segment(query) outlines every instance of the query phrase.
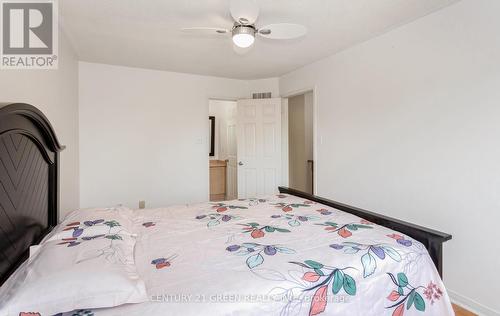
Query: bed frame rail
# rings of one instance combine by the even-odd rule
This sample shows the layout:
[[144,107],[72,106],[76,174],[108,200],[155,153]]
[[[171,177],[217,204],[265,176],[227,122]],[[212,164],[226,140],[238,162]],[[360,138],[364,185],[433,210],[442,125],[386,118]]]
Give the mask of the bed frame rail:
[[322,204],[329,206],[334,208],[360,217],[369,221],[405,234],[422,243],[427,249],[441,277],[442,277],[443,265],[442,251],[444,242],[452,239],[452,235],[438,231],[414,224],[376,213],[324,198],[286,187],[278,187],[280,193],[289,194],[300,197]]

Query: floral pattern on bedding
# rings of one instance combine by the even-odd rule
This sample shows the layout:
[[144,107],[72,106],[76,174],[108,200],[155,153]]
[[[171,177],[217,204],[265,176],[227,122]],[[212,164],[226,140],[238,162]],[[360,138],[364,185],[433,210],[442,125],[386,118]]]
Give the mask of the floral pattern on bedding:
[[[69,231],[73,230],[72,237],[66,238],[62,238],[60,243],[57,244],[62,245],[67,245],[68,247],[72,247],[81,244],[81,242],[93,240],[99,238],[105,238],[113,240],[117,240],[122,238],[117,234],[111,234],[111,229],[115,227],[121,226],[119,222],[115,220],[106,221],[103,219],[99,219],[93,220],[84,221],[82,225],[80,222],[74,222],[67,224],[63,231]],[[82,237],[79,239],[80,236],[85,232],[86,228],[91,227],[96,227],[98,226],[105,226],[109,228],[106,234],[100,234]]]
[[363,277],[366,278],[375,273],[377,266],[377,261],[381,261],[389,258],[399,263],[402,259],[401,255],[398,251],[386,244],[363,244],[352,242],[344,242],[340,245],[335,243],[329,246],[334,249],[339,250],[343,249],[344,253],[349,254],[356,254],[359,252],[364,253],[361,257],[361,264],[363,268]]
[[252,222],[251,223],[239,224],[243,226],[242,231],[245,233],[250,233],[250,236],[255,239],[264,237],[267,233],[272,233],[276,232],[283,233],[290,233],[290,230],[269,225],[262,225],[258,223]]
[[[74,222],[67,224],[63,231],[72,231],[72,237],[66,238],[62,238],[56,245],[64,245],[68,247],[75,247],[85,242],[89,242],[100,239],[105,239],[109,241],[106,246],[86,252],[83,257],[78,259],[75,263],[76,264],[89,260],[98,259],[96,258],[103,257],[108,261],[117,262],[124,262],[115,243],[123,240],[122,234],[120,236],[121,229],[116,230],[113,228],[118,228],[122,225],[116,220],[111,220],[98,219],[94,220],[87,220],[82,223],[78,222]],[[107,232],[102,234],[92,235],[87,235],[81,237],[87,229],[91,227],[94,228],[100,226],[106,227]]]
[[330,232],[328,233],[336,233],[343,238],[347,238],[352,236],[354,232],[358,230],[359,229],[370,229],[373,227],[365,224],[351,223],[343,224],[341,225],[337,223],[329,221],[316,225],[325,226],[326,226],[324,229]]
[[195,219],[205,221],[207,222],[207,227],[210,227],[218,225],[222,223],[231,221],[232,220],[237,220],[242,218],[243,217],[233,215],[218,213],[210,213],[206,214],[202,214],[195,217],[197,218]]
[[226,212],[227,210],[242,209],[247,209],[247,207],[243,206],[234,205],[230,205],[223,203],[214,203],[212,207],[212,209],[213,209],[220,213],[221,212]]
[[[442,282],[425,248],[421,243],[399,233],[352,215],[320,204],[284,194],[280,194],[263,199],[246,199],[216,203],[207,203],[141,211],[135,222],[145,227],[138,236],[136,259],[141,276],[145,279],[149,294],[168,302],[170,297],[186,297],[185,301],[161,304],[155,302],[131,305],[110,309],[97,309],[92,312],[99,316],[122,314],[142,316],[146,310],[151,314],[175,314],[196,315],[202,305],[206,314],[273,315],[431,315],[453,315],[450,302]],[[261,296],[273,298],[249,304],[246,300],[230,304],[218,298],[223,292],[238,297]],[[175,255],[160,257],[167,250]],[[168,274],[159,273],[168,267]],[[146,226],[147,222],[156,224]]]
[[416,287],[411,285],[405,273],[401,272],[396,275],[396,276],[391,273],[387,273],[390,277],[392,281],[397,288],[397,290],[392,290],[387,299],[392,302],[391,305],[386,308],[389,309],[394,309],[392,315],[395,316],[402,316],[405,310],[405,304],[406,306],[406,310],[410,310],[412,307],[421,312],[425,312],[426,308],[425,301],[419,291],[431,302],[431,306],[436,301],[440,299],[443,293],[439,287],[431,281],[427,287],[421,285]]
[[292,203],[290,204],[281,202],[272,204],[270,205],[273,205],[278,208],[279,208],[284,212],[290,212],[297,208],[302,207],[309,207],[311,206],[309,205],[314,203],[312,201],[306,201],[303,203]]
[[303,223],[310,221],[314,221],[319,219],[319,217],[318,216],[310,215],[300,215],[288,214],[284,214],[282,215],[272,215],[271,218],[276,219],[282,219],[286,221],[287,221],[288,225],[292,227],[299,226]]
[[155,266],[156,269],[162,269],[166,267],[170,267],[172,262],[177,256],[177,254],[175,254],[166,258],[157,258],[152,260],[151,263],[151,264]]
[[240,245],[232,245],[227,247],[226,250],[240,256],[244,256],[251,255],[246,258],[246,263],[249,269],[255,268],[263,264],[265,260],[264,255],[272,257],[278,254],[296,254],[295,250],[285,247],[278,245],[269,245],[254,243],[243,243]]
[[322,313],[325,311],[328,301],[329,290],[330,288],[333,295],[338,295],[342,289],[347,295],[353,296],[356,295],[356,281],[348,273],[349,269],[355,269],[351,267],[339,268],[325,265],[325,264],[311,260],[305,260],[303,263],[299,262],[290,262],[311,271],[304,273],[302,279],[312,284],[303,290],[303,292],[313,291],[314,292],[310,306],[309,315],[317,315]]

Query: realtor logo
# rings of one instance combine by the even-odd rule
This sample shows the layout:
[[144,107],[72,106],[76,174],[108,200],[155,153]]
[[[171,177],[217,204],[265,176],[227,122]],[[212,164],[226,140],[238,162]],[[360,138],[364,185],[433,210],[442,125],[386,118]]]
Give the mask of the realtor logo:
[[54,0],[40,0],[24,1],[0,0],[1,34],[1,41],[0,68],[7,69],[57,69],[58,29],[58,15],[57,6]]

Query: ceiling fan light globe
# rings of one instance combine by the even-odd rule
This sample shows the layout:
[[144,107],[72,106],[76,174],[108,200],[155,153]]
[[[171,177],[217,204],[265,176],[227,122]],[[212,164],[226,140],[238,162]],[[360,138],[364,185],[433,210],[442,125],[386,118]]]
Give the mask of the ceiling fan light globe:
[[232,38],[235,45],[241,48],[247,48],[253,45],[253,44],[255,40],[254,36],[250,34],[234,34]]
[[255,40],[255,28],[251,26],[239,25],[238,25],[233,28],[232,35],[232,37],[233,43],[237,46],[241,48],[246,48],[252,46]]

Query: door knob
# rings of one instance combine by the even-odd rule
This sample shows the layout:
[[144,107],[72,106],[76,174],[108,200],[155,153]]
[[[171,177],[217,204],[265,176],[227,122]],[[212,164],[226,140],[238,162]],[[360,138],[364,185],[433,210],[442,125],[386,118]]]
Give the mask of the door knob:
[[243,162],[239,161],[238,164],[239,166],[243,166]]

